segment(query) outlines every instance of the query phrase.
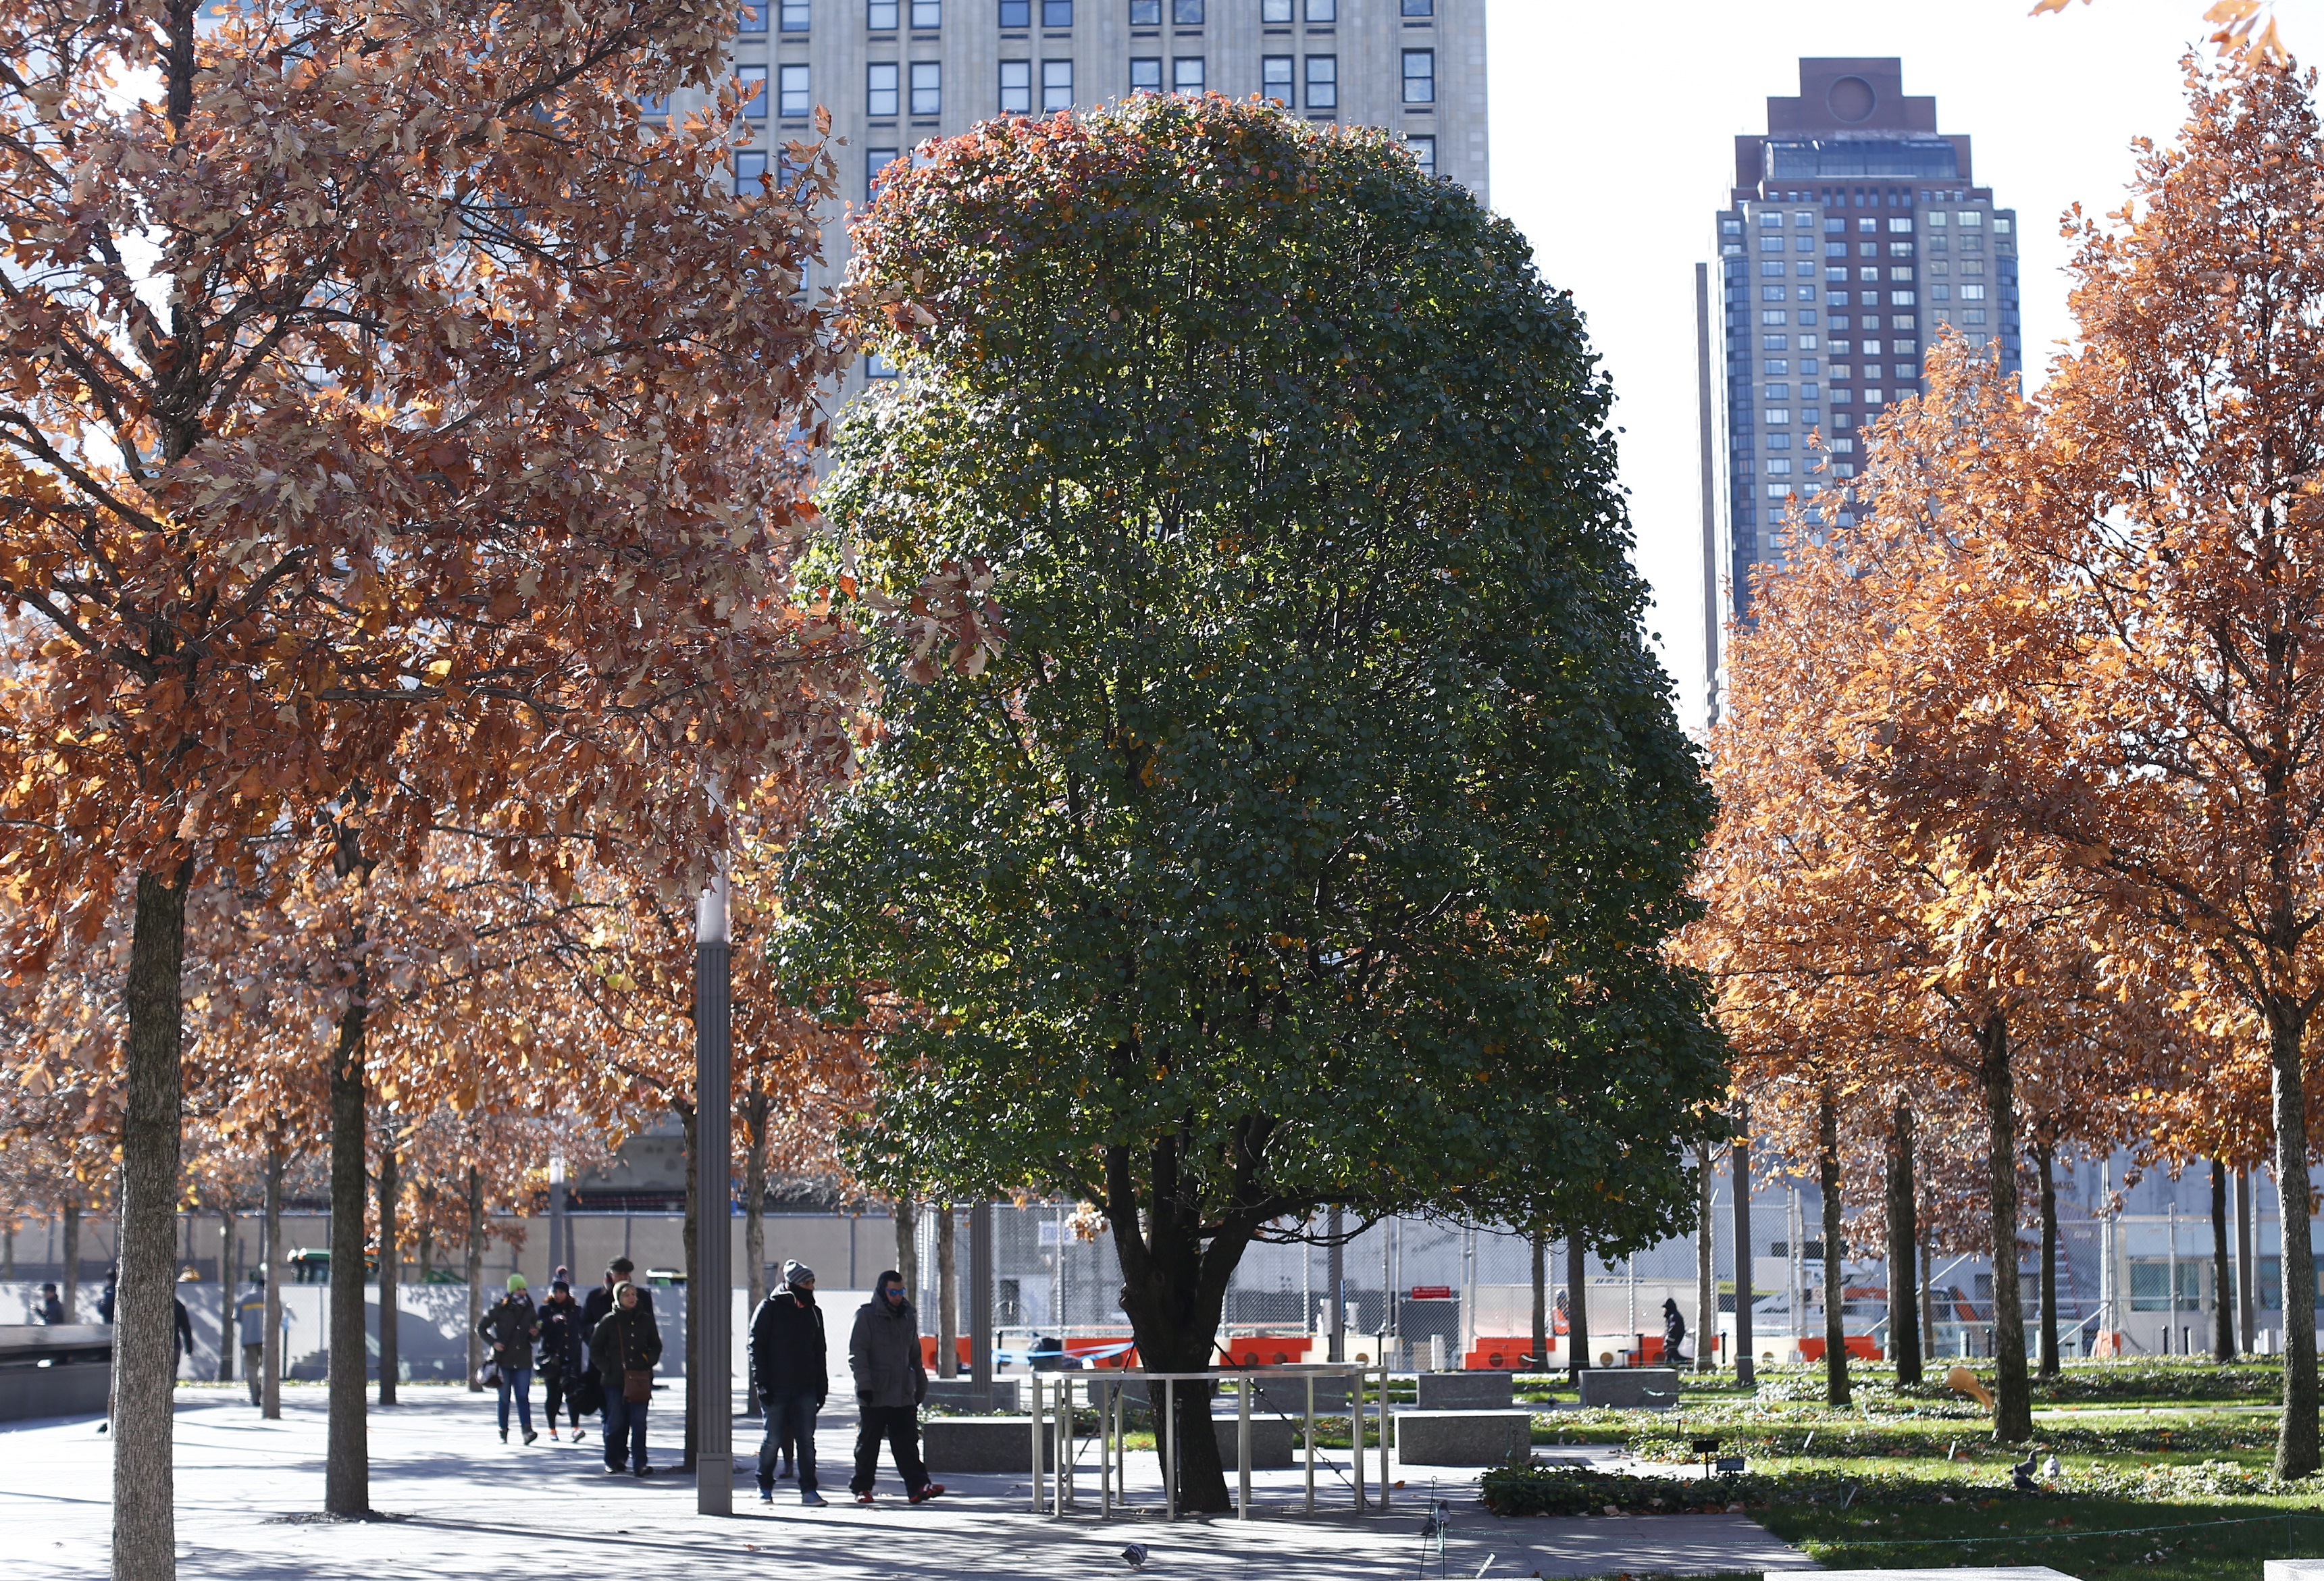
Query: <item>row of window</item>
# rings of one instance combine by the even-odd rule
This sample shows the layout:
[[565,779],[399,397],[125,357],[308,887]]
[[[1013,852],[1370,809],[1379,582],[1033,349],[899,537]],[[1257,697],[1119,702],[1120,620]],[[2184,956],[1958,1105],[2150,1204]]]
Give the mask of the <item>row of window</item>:
[[[1982,210],[1965,210],[1951,216],[1960,228],[1983,228],[1986,220]],[[1779,229],[1785,225],[1784,211],[1770,209],[1759,211],[1758,222],[1764,229]],[[1892,216],[1886,220],[1887,232],[1909,234],[1914,229],[1913,218],[1908,216]],[[1931,228],[1950,228],[1948,212],[1932,209],[1921,216]],[[1795,228],[1814,229],[1819,216],[1812,211],[1798,211],[1792,216]],[[1827,234],[1843,233],[1849,228],[1846,218],[1840,216],[1824,216],[1821,227]],[[1862,234],[1877,234],[1881,222],[1871,216],[1858,217],[1855,229]],[[1991,228],[1997,234],[2008,234],[2012,228],[2009,217],[1996,216]],[[1726,234],[1739,234],[1740,220],[1729,219],[1722,223]]]
[[[913,30],[934,31],[942,26],[943,0],[863,0],[866,26],[872,32],[891,32],[907,21]],[[743,33],[765,33],[772,23],[782,33],[803,33],[811,31],[812,0],[759,0],[741,6],[739,28]],[[1206,25],[1207,0],[1127,0],[1130,25],[1160,27],[1167,9],[1171,24],[1183,27]],[[1035,13],[1036,0],[997,0],[998,24],[1004,29],[1029,28]],[[1074,27],[1075,0],[1038,0],[1040,25],[1050,30]],[[1295,0],[1259,0],[1261,23],[1285,25],[1295,21]],[[1304,17],[1310,25],[1336,23],[1338,0],[1305,0]],[[1400,0],[1400,14],[1406,18],[1434,18],[1436,0]]]
[[[892,147],[876,147],[866,150],[865,201],[876,202],[885,176],[901,156],[901,151]],[[735,170],[737,193],[755,193],[769,168],[767,153],[746,150],[736,155]],[[1434,176],[1436,169],[1436,139],[1432,136],[1406,136],[1405,142],[1423,173]],[[781,180],[786,185],[792,178],[786,161]]]
[[[895,118],[906,102],[914,118],[936,117],[942,114],[942,63],[937,61],[872,62],[866,67],[866,115],[872,119]],[[805,118],[814,112],[808,65],[798,63],[779,65],[775,74],[774,112],[785,119]],[[999,108],[1002,114],[1030,114],[1035,108],[1034,61],[1006,59],[999,63]],[[1336,110],[1338,81],[1336,55],[1309,55],[1304,61],[1305,105],[1311,110]],[[1067,110],[1074,102],[1074,62],[1066,59],[1039,61],[1039,110]],[[1435,89],[1434,51],[1406,51],[1403,64],[1403,102],[1409,105],[1434,104]],[[1293,56],[1269,56],[1262,60],[1263,92],[1286,106],[1296,106]],[[1170,60],[1169,91],[1198,97],[1206,87],[1206,62],[1203,56],[1180,56]],[[746,64],[736,69],[753,119],[769,114],[769,67]],[[1130,62],[1129,92],[1163,92],[1163,60],[1135,57]]]

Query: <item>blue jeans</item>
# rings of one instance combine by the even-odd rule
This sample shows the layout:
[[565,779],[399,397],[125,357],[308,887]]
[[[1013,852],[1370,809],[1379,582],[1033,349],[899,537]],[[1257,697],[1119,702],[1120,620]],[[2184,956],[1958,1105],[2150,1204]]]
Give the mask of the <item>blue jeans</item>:
[[509,1426],[511,1395],[514,1393],[522,1430],[528,1434],[533,1431],[530,1402],[530,1389],[532,1373],[530,1367],[513,1370],[499,1369],[498,1419],[500,1429],[504,1435]]
[[779,1451],[785,1443],[793,1444],[798,1486],[802,1495],[815,1493],[817,1488],[814,1435],[819,1400],[813,1393],[788,1397],[770,1397],[765,1401],[766,1424],[757,1459],[757,1481],[762,1489],[770,1488],[775,1478]]
[[639,1469],[648,1466],[646,1434],[648,1402],[626,1401],[617,1381],[606,1394],[604,1455],[610,1468],[619,1470],[626,1464]]

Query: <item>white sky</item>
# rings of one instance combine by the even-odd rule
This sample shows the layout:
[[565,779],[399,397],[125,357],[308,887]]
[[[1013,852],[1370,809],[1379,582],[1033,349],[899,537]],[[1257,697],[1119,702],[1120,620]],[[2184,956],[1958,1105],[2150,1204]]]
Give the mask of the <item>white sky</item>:
[[[1530,237],[1545,280],[1573,293],[1614,382],[1641,570],[1657,595],[1653,624],[1690,729],[1703,719],[1693,263],[1707,257],[1711,218],[1733,179],[1732,136],[1766,131],[1765,98],[1796,95],[1800,56],[1901,56],[1906,93],[1935,97],[1941,131],[1972,134],[1975,180],[2020,216],[2026,382],[2037,388],[2052,352],[2069,332],[2062,268],[2070,251],[2055,222],[2075,200],[2094,215],[2117,207],[2133,166],[2132,137],[2171,140],[2183,115],[2179,55],[2203,36],[2204,0],[2107,0],[2035,20],[2024,0],[1489,0],[1492,201]],[[2324,10],[2292,6],[2283,23],[2292,48],[2324,49]]]

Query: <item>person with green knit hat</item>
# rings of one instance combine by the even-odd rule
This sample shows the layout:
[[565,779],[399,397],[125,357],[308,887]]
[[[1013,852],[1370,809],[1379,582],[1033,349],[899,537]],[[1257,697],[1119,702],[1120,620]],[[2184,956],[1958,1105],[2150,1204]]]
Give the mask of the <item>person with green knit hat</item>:
[[493,1347],[492,1369],[497,1378],[499,1433],[503,1444],[507,1442],[512,1393],[515,1399],[524,1444],[530,1445],[539,1438],[532,1425],[530,1399],[534,1343],[540,1334],[539,1316],[523,1275],[512,1273],[508,1278],[506,1293],[483,1316],[477,1330]]

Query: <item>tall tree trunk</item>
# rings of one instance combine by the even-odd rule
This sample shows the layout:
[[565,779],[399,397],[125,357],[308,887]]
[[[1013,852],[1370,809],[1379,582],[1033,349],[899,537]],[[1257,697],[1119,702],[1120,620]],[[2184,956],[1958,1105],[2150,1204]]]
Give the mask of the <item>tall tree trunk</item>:
[[902,1277],[908,1296],[917,1313],[924,1305],[918,1277],[917,1235],[918,1203],[908,1190],[893,1200],[893,1226],[896,1245],[896,1268]]
[[234,1377],[235,1278],[234,1262],[235,1217],[230,1199],[222,1206],[219,1268],[221,1328],[217,1381],[228,1383]]
[[1824,1282],[1826,1403],[1844,1407],[1851,1399],[1844,1322],[1845,1278],[1842,1207],[1837,1097],[1828,1084],[1821,1095],[1819,1135],[1819,1182],[1821,1199]]
[[1710,1372],[1714,1365],[1714,1341],[1718,1331],[1715,1282],[1715,1247],[1713,1181],[1715,1149],[1706,1143],[1699,1150],[1696,1319],[1694,1331],[1695,1355],[1693,1370],[1699,1373]]
[[184,914],[192,863],[184,861],[171,873],[145,872],[138,877],[125,997],[127,1025],[124,1043],[122,1154],[111,1411],[114,1465],[112,1571],[115,1581],[165,1581],[175,1575],[173,1393],[175,1368],[173,1304],[174,1217],[180,1188]]
[[[749,1311],[754,1315],[767,1292],[764,1213],[767,1130],[770,1104],[757,1066],[751,1071],[749,1093],[741,1109],[743,1130],[743,1181],[746,1280]],[[762,1408],[756,1382],[746,1393],[745,1416],[759,1416]],[[755,1365],[755,1348],[752,1349],[753,1369]]]
[[484,1225],[483,1180],[480,1167],[472,1163],[466,1172],[466,1317],[467,1389],[472,1393],[483,1393],[478,1377],[483,1366],[482,1337],[478,1329],[484,1312],[482,1284],[484,1247]]
[[263,1334],[261,1411],[264,1420],[281,1420],[280,1385],[283,1369],[281,1283],[282,1259],[281,1217],[284,1161],[279,1136],[270,1134],[264,1188],[264,1247],[265,1296]]
[[1569,1230],[1566,1239],[1567,1262],[1569,1380],[1578,1386],[1582,1370],[1592,1365],[1588,1309],[1587,1248],[1582,1237]]
[[947,1201],[937,1204],[938,1218],[936,1226],[938,1377],[951,1380],[958,1375],[958,1286],[955,1251],[955,1216],[953,1205]]
[[[366,1400],[368,1350],[366,1319],[365,1211],[367,1190],[364,1047],[367,973],[359,964],[330,1063],[329,1098],[331,1121],[328,1416],[325,1502],[327,1513],[359,1517],[369,1512]],[[360,958],[361,929],[355,942]]]
[[1536,1366],[1545,1372],[1548,1370],[1550,1326],[1548,1311],[1547,1247],[1548,1237],[1545,1230],[1536,1229],[1530,1236],[1532,1293],[1532,1359]]
[[82,1206],[69,1195],[61,1206],[62,1232],[62,1259],[61,1301],[68,1324],[77,1324],[81,1320],[78,1301]]
[[1988,1129],[1988,1169],[1996,1387],[1995,1438],[1999,1442],[2016,1444],[2032,1436],[2031,1405],[2019,1272],[2018,1226],[2019,1209],[2015,1164],[2016,1119],[2008,1027],[2006,1016],[1996,1011],[1977,1027],[1980,1080]]
[[2316,1287],[2311,1237],[2312,1200],[2310,1196],[2302,1051],[2307,1016],[2298,1006],[2278,997],[2266,1004],[2271,1043],[2272,1091],[2279,1193],[2280,1266],[2284,1328],[2282,1405],[2273,1470],[2286,1480],[2306,1476],[2319,1469],[2319,1388],[2314,1309]]
[[687,1318],[683,1354],[687,1384],[681,1467],[690,1474],[696,1466],[700,1421],[700,1400],[704,1373],[698,1344],[700,1324],[695,1320],[698,1302],[708,1298],[699,1286],[699,1236],[704,1229],[698,1182],[698,1117],[694,1104],[673,1105],[681,1120],[687,1186],[683,1226],[683,1249],[687,1282]]
[[2216,1157],[2210,1163],[2211,1214],[2213,1233],[2214,1359],[2222,1365],[2235,1361],[2237,1353],[2228,1230],[2227,1170]]
[[1901,1098],[1894,1106],[1886,1155],[1886,1200],[1889,1343],[1900,1385],[1914,1385],[1923,1381],[1923,1357],[1916,1304],[1913,1299],[1916,1257],[1915,1190],[1914,1149],[1915,1119],[1910,1105]]
[[2056,1274],[2058,1237],[2054,1172],[2055,1145],[2046,1141],[2037,1144],[2034,1151],[2038,1172],[2042,1245],[2039,1274],[2040,1330],[2038,1340],[2039,1374],[2046,1379],[2059,1376],[2061,1365]]
[[396,1404],[400,1365],[399,1322],[401,1271],[397,1242],[401,1190],[396,1122],[391,1115],[383,1118],[379,1137],[381,1155],[378,1178],[379,1273],[379,1374],[378,1401],[383,1405]]
[[2248,1168],[2237,1171],[2236,1191],[2237,1259],[2236,1287],[2240,1353],[2248,1355],[2255,1350],[2256,1295],[2255,1286],[2255,1267],[2251,1196],[2252,1173]]

